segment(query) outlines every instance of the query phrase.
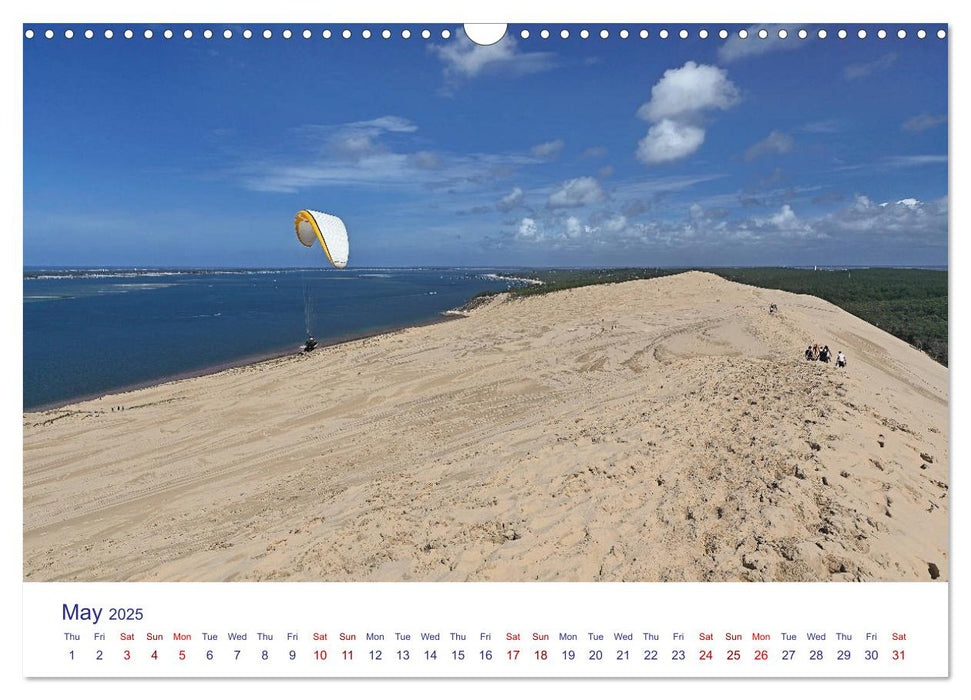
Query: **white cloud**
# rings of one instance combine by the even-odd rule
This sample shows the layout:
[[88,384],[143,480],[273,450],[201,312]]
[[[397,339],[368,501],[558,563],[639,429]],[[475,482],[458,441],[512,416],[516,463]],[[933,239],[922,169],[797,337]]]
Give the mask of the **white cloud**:
[[816,224],[818,228],[839,236],[867,237],[871,240],[886,239],[920,241],[936,237],[946,242],[947,222],[947,198],[930,202],[923,202],[915,198],[906,198],[892,202],[875,203],[866,196],[858,195],[852,204],[826,216]]
[[873,162],[861,163],[840,166],[834,169],[839,172],[853,171],[882,170],[889,168],[907,168],[934,165],[942,165],[948,163],[948,155],[920,154],[918,155],[907,155],[885,156]]
[[564,148],[564,142],[560,139],[546,142],[533,146],[530,150],[531,155],[540,158],[552,160],[558,157]]
[[650,128],[647,134],[638,144],[637,157],[643,162],[649,164],[664,162],[678,159],[691,154],[701,146],[705,138],[705,132],[703,128],[687,124],[682,124],[670,119],[664,119]]
[[606,220],[602,225],[602,228],[609,233],[616,233],[625,230],[629,222],[623,214],[617,214]]
[[312,187],[362,185],[386,186],[407,182],[413,178],[414,169],[409,166],[407,156],[386,153],[364,156],[354,159],[322,159],[310,164],[293,165],[289,162],[250,162],[236,168],[233,174],[239,178],[245,188],[253,191],[295,193]]
[[293,130],[294,134],[307,140],[312,148],[325,152],[329,156],[343,159],[356,160],[388,151],[380,142],[382,135],[390,133],[401,134],[416,132],[419,128],[410,120],[401,116],[387,115],[375,119],[329,125],[313,124],[300,126]]
[[896,53],[890,52],[870,62],[848,64],[844,69],[843,73],[845,80],[854,80],[864,78],[876,72],[887,69],[895,63],[897,57]]
[[903,123],[901,128],[906,131],[915,132],[920,132],[934,127],[947,122],[947,115],[943,114],[939,115],[931,115],[925,113],[912,117]]
[[668,175],[657,177],[642,177],[621,183],[612,188],[612,196],[619,199],[636,199],[653,198],[688,189],[696,185],[725,178],[727,174],[714,172],[707,172],[690,175]]
[[543,237],[539,232],[537,225],[534,219],[528,217],[521,219],[517,232],[517,238],[528,241],[539,241],[543,239]]
[[905,156],[887,156],[880,160],[883,164],[894,167],[907,167],[946,163],[949,158],[945,155],[907,155]]
[[912,198],[905,198],[897,201],[876,203],[866,196],[858,195],[852,203],[811,221],[801,220],[787,203],[778,212],[767,218],[754,220],[756,228],[773,233],[772,238],[790,238],[835,239],[861,245],[870,245],[884,243],[888,241],[922,243],[935,239],[946,243],[947,225],[947,198],[928,203]]
[[488,187],[491,192],[497,181],[510,177],[518,168],[535,165],[543,161],[527,153],[460,153],[408,149],[419,126],[404,117],[387,115],[375,119],[328,125],[304,125],[293,129],[279,142],[285,146],[276,152],[259,155],[240,147],[247,155],[236,164],[221,171],[220,176],[236,180],[246,189],[254,191],[292,193],[315,187],[374,186],[419,190],[435,189],[453,192]]
[[522,75],[544,71],[554,67],[554,54],[545,52],[520,52],[515,39],[508,35],[498,42],[488,46],[481,46],[464,37],[464,32],[456,32],[455,39],[445,44],[439,45],[435,44],[428,46],[429,50],[445,64],[443,69],[446,80],[453,83],[474,78],[487,73],[504,73],[514,75]]
[[826,255],[845,255],[849,249],[859,256],[890,242],[902,250],[912,245],[926,250],[947,246],[947,198],[925,203],[913,197],[878,204],[864,196],[857,196],[852,203],[815,218],[801,218],[789,202],[762,216],[733,217],[725,210],[709,209],[697,202],[682,208],[680,218],[652,218],[644,221],[632,221],[617,212],[603,211],[591,216],[593,226],[574,214],[559,220],[553,213],[540,214],[541,221],[531,218],[521,220],[517,229],[506,234],[523,243],[551,245],[560,249],[592,248],[615,252],[626,250],[678,250],[690,255],[703,251],[739,251],[744,247],[764,255],[791,255],[796,249]]
[[604,200],[604,194],[597,180],[591,177],[580,177],[563,182],[549,197],[547,205],[551,208],[572,208],[596,203]]
[[600,232],[600,228],[585,224],[579,216],[571,215],[560,219],[554,215],[546,214],[542,221],[532,217],[525,217],[520,220],[514,234],[515,239],[520,242],[530,244],[550,244],[558,248],[577,244],[580,239],[587,241],[596,240],[590,237]]
[[739,92],[736,86],[728,79],[726,71],[717,67],[688,61],[680,68],[667,70],[659,81],[652,87],[650,100],[638,109],[637,116],[647,121],[655,122],[664,119],[696,114],[711,109],[728,109],[739,102]]
[[329,149],[333,155],[354,160],[378,153],[381,149],[375,141],[373,135],[369,133],[352,130],[333,135],[329,141]]
[[408,133],[417,131],[418,127],[411,121],[405,118],[396,116],[389,115],[370,120],[347,123],[344,127],[351,128],[395,132],[401,132]]
[[766,219],[754,219],[755,225],[761,228],[769,228],[780,234],[800,236],[808,235],[813,233],[812,226],[800,220],[789,204],[784,204],[779,211]]
[[[799,49],[806,46],[812,39],[797,39],[795,30],[784,25],[774,24],[751,25],[747,28],[748,36],[743,39],[733,32],[718,50],[718,57],[720,61],[726,63],[775,51]],[[781,28],[786,28],[789,36],[785,39],[779,39],[778,34]],[[759,31],[764,29],[768,34],[764,40],[758,36]]]
[[516,208],[523,206],[524,196],[523,190],[516,186],[510,193],[500,199],[496,204],[496,209],[501,212],[508,212]]
[[280,153],[271,157],[247,159],[222,174],[241,183],[244,188],[255,191],[294,193],[316,187],[394,187],[406,190],[447,190],[451,192],[474,190],[494,186],[496,181],[506,177],[518,167],[536,164],[536,159],[519,154],[457,153],[420,151],[400,154],[376,143],[374,151],[369,153],[358,152],[354,158],[347,152],[337,153],[330,147],[318,157],[308,159],[305,155]]
[[793,138],[788,134],[773,130],[768,136],[750,147],[745,152],[745,160],[750,161],[766,155],[777,154],[783,154],[789,152],[793,146]]
[[716,109],[727,109],[737,104],[740,98],[738,88],[727,78],[727,72],[717,67],[688,61],[682,67],[665,71],[661,79],[652,87],[651,98],[638,109],[637,116],[653,123],[645,137],[639,141],[636,155],[645,164],[663,163],[685,157],[699,149],[705,139],[705,130],[700,122],[705,112]]
[[580,237],[584,231],[584,227],[581,222],[580,219],[574,216],[570,216],[564,221],[565,229],[565,234],[567,238],[574,239]]

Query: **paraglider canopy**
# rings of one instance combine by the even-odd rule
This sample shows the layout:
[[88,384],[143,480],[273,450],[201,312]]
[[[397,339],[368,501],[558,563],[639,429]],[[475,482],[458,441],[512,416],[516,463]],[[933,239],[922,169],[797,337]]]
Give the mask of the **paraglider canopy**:
[[341,219],[332,215],[313,210],[302,210],[296,214],[295,225],[297,237],[304,246],[310,247],[318,240],[330,262],[337,268],[345,268],[348,260],[349,250],[349,245],[346,227]]

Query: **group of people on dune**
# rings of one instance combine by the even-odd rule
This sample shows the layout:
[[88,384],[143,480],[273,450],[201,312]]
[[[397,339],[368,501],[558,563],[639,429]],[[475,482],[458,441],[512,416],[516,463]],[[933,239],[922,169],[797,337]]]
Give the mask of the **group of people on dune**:
[[[829,363],[833,358],[832,353],[827,345],[820,345],[815,343],[808,346],[805,352],[805,359],[808,361],[819,361]],[[846,355],[840,350],[836,355],[835,359],[837,367],[846,368]],[[770,303],[768,310],[770,315],[774,315],[778,313],[778,306],[774,303]]]
[[[832,353],[826,344],[822,346],[816,344],[808,345],[805,354],[805,360],[819,361],[829,363],[832,358]],[[842,368],[846,366],[846,358],[844,352],[840,351],[836,355],[836,363],[838,367]]]

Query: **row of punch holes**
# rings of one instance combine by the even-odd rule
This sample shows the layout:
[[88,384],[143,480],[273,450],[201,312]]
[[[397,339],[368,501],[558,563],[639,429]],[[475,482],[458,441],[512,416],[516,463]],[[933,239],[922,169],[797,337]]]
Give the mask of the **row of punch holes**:
[[[741,39],[754,39],[765,40],[769,38],[787,39],[793,36],[804,39],[814,36],[819,39],[826,39],[830,33],[824,28],[811,30],[801,29],[791,32],[785,28],[730,31],[724,28],[716,31],[702,28],[695,31],[699,40],[715,36],[724,40],[734,35]],[[349,40],[356,35],[366,40],[378,35],[386,41],[396,35],[391,29],[383,29],[378,33],[367,28],[354,31],[348,28],[337,32],[326,28],[319,33],[322,39],[341,37]],[[258,34],[248,28],[237,31],[227,28],[220,32],[207,28],[200,32],[201,37],[208,40],[220,35],[227,40],[239,35],[244,39],[251,39]],[[600,39],[608,39],[614,34],[610,29],[590,30],[585,28],[574,32],[581,40],[599,36]],[[617,37],[625,39],[635,36],[646,40],[652,35],[648,29],[632,30],[624,28],[615,31]],[[278,32],[285,40],[298,36],[308,40],[316,34],[310,29],[296,30],[284,29]],[[675,35],[684,40],[692,36],[692,31],[683,28],[675,33],[661,28],[657,33],[657,38],[666,39]],[[428,41],[433,33],[428,29],[414,32],[406,28],[397,32],[401,39],[409,39],[416,35]],[[52,28],[39,32],[28,28],[24,33],[26,40],[41,36],[49,40],[53,39],[58,35]],[[537,37],[544,40],[556,36],[557,32],[545,28],[536,32]],[[159,33],[163,39],[173,39],[178,32],[166,28]],[[130,28],[119,32],[126,39],[133,39],[138,33]],[[79,34],[89,40],[95,38],[97,32],[87,28]],[[438,32],[441,38],[447,40],[454,36],[454,32],[446,28]],[[153,29],[144,29],[140,33],[144,39],[153,39],[156,35]],[[892,34],[885,29],[878,29],[873,34],[879,39],[884,39]],[[63,29],[62,35],[64,39],[71,39],[78,35],[73,29]],[[575,34],[563,27],[557,34],[562,39],[568,39]],[[849,30],[839,29],[835,31],[836,38],[845,39],[851,35]],[[275,36],[273,29],[265,29],[258,33],[266,40]],[[865,39],[869,36],[867,30],[862,28],[855,32],[856,38]],[[534,36],[525,28],[518,32],[519,37],[525,40]],[[190,28],[181,32],[183,39],[191,39],[196,35]],[[115,38],[115,30],[104,29],[102,34],[105,39]],[[924,29],[919,29],[914,33],[918,39],[925,39],[929,33]],[[895,34],[899,40],[907,38],[908,30],[898,29]],[[943,28],[936,32],[938,39],[944,39],[948,34]]]

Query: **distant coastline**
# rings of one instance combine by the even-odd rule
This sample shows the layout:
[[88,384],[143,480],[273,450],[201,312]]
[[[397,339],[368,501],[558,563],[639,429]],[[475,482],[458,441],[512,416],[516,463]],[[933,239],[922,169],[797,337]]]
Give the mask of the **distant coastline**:
[[[23,265],[23,279],[41,279],[71,277],[80,278],[221,274],[265,274],[299,272],[320,272],[320,267],[239,267],[119,266]],[[392,272],[422,270],[452,270],[481,273],[484,278],[501,278],[536,283],[541,281],[514,275],[514,273],[541,270],[551,271],[562,270],[638,269],[638,266],[521,266],[513,267],[491,266],[417,267],[413,266],[397,267],[349,267],[344,269],[348,273]],[[780,269],[829,271],[838,270],[901,269],[948,271],[948,265],[914,265],[910,264],[870,265],[734,265],[730,266],[684,265],[678,266],[668,265],[655,268],[664,270],[757,269],[776,268]],[[495,274],[486,270],[499,270]]]

